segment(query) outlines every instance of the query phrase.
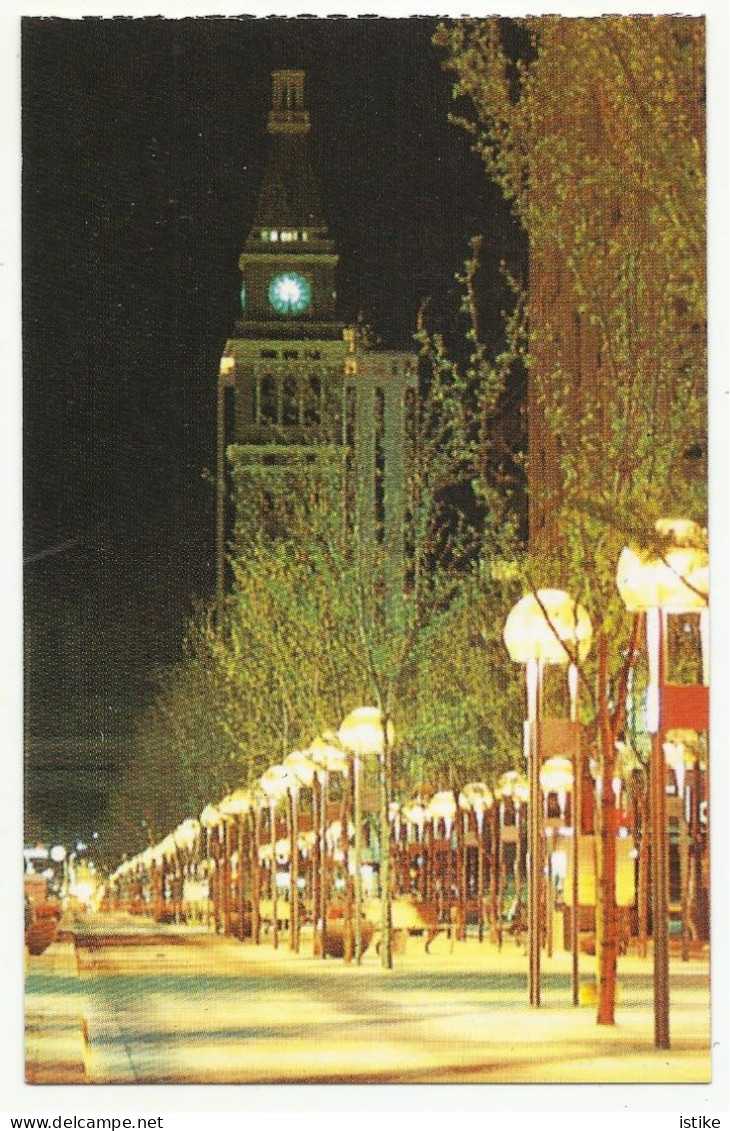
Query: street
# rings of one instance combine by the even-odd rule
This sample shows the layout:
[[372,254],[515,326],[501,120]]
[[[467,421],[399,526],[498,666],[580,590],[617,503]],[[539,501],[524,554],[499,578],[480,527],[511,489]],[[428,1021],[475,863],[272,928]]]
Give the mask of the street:
[[[360,968],[335,960],[314,960],[306,938],[300,956],[266,942],[259,947],[185,927],[164,927],[120,915],[77,922],[41,956],[28,958],[26,986],[26,1077],[29,1083],[448,1083],[707,1082],[710,1077],[710,1035],[709,964],[706,956],[671,964],[671,1051],[654,1050],[651,961],[630,954],[619,959],[620,994],[615,1027],[597,1027],[594,1008],[571,1006],[570,955],[563,951],[543,960],[543,1008],[531,1010],[527,1003],[526,956],[511,939],[499,950],[488,942],[437,940],[427,955],[419,938],[410,938],[407,953],[395,957],[395,970],[384,972],[376,955],[368,951]],[[594,959],[581,956],[581,978],[590,982]]]

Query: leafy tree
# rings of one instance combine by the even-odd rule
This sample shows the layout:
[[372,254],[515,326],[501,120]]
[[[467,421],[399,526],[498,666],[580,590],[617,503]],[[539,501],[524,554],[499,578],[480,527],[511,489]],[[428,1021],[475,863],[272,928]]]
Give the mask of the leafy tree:
[[[706,515],[706,449],[704,24],[701,19],[633,16],[589,19],[537,18],[511,23],[495,19],[444,24],[436,37],[455,76],[454,95],[470,107],[459,119],[527,232],[530,262],[525,324],[510,327],[514,351],[523,353],[529,374],[531,585],[563,583],[588,610],[595,626],[594,670],[583,683],[595,691],[588,710],[605,780],[612,778],[616,744],[624,725],[625,690],[638,643],[636,624],[630,633],[614,586],[617,556],[628,538],[647,541],[656,517],[681,512],[702,522]],[[613,821],[608,791],[604,791],[599,879],[599,1023],[613,1023],[617,950]]]

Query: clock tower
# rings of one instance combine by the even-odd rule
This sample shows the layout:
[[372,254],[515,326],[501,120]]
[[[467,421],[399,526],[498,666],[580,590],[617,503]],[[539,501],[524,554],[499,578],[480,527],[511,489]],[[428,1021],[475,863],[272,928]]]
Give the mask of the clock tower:
[[331,464],[342,459],[344,416],[344,366],[347,349],[342,324],[336,320],[336,270],[339,258],[328,234],[310,151],[310,117],[306,107],[303,70],[281,70],[273,73],[271,107],[268,120],[268,160],[251,229],[239,259],[241,275],[241,315],[225,348],[221,363],[218,396],[218,471],[217,578],[219,598],[225,589],[225,549],[234,523],[242,520],[242,506],[227,514],[231,473],[239,498],[247,466],[260,484],[264,465],[273,477],[284,468],[311,466],[315,454]]

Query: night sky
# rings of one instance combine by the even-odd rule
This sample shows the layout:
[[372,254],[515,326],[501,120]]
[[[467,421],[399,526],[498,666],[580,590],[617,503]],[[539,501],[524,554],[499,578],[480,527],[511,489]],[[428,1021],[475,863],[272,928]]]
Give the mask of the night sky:
[[463,131],[448,122],[451,83],[431,42],[433,20],[25,19],[22,42],[25,656],[26,669],[27,809],[29,834],[49,838],[87,837],[100,824],[138,712],[154,693],[155,671],[179,658],[184,626],[196,600],[210,600],[213,591],[214,493],[203,472],[214,467],[216,379],[220,352],[238,314],[238,256],[248,231],[264,166],[271,71],[282,66],[305,69],[313,142],[330,230],[341,256],[338,292],[342,320],[363,314],[387,345],[408,346],[421,299],[431,295],[433,323],[453,327],[460,293],[454,279],[475,233],[486,236],[486,266],[481,279],[494,329],[502,302],[497,263],[520,249],[515,229]]

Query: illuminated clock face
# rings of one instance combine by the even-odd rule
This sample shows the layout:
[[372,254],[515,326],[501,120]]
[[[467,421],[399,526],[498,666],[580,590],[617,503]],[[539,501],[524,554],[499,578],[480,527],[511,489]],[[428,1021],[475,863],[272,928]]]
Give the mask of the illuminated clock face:
[[268,295],[271,305],[278,314],[300,314],[308,308],[311,300],[311,288],[307,279],[294,272],[288,272],[274,277],[269,286]]

